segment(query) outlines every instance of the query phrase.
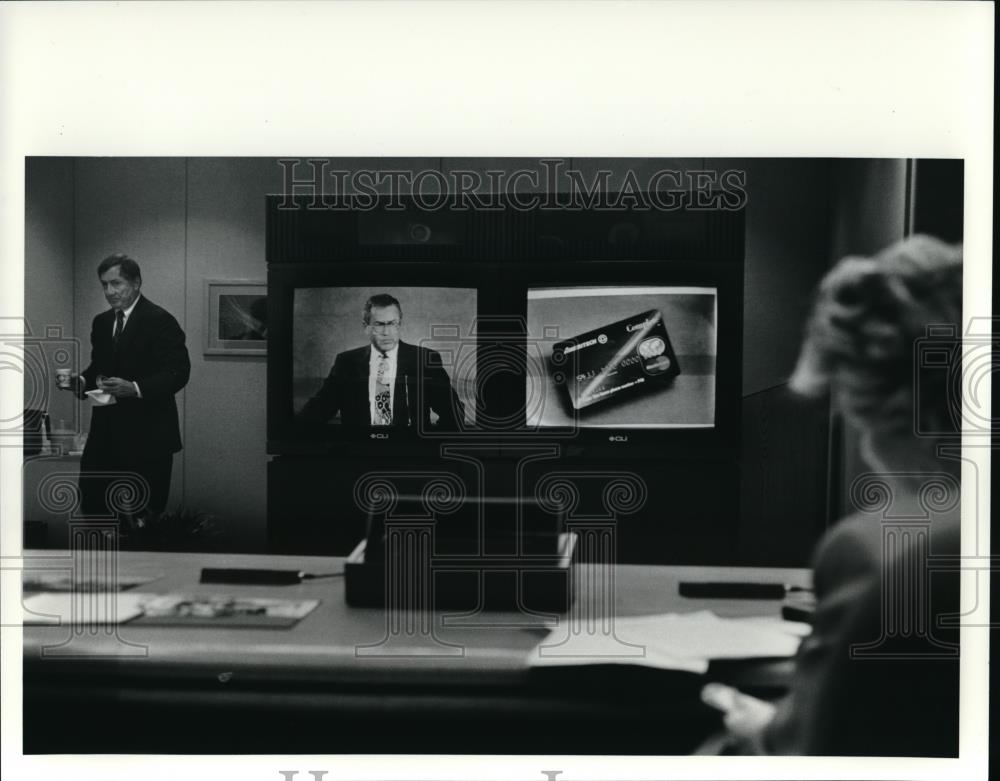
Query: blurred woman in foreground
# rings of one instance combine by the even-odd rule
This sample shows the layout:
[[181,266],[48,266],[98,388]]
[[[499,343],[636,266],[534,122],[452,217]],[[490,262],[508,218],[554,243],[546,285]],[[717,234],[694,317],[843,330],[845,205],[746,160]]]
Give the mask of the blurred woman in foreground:
[[[716,683],[703,689],[702,700],[723,711],[728,734],[703,752],[815,755],[957,756],[958,708],[957,624],[947,627],[947,616],[958,610],[958,572],[938,572],[928,578],[927,558],[959,554],[959,466],[957,440],[962,411],[955,375],[939,362],[925,361],[929,326],[950,326],[961,335],[962,249],[927,236],[913,236],[869,258],[845,257],[821,283],[798,364],[790,383],[792,390],[812,397],[830,392],[835,407],[858,432],[861,454],[873,473],[861,477],[851,494],[871,503],[870,512],[842,520],[825,535],[814,556],[814,586],[817,602],[812,634],[801,643],[788,696],[774,705]],[[944,337],[933,354],[960,361],[960,346]],[[917,522],[915,526],[900,525],[901,518]]]

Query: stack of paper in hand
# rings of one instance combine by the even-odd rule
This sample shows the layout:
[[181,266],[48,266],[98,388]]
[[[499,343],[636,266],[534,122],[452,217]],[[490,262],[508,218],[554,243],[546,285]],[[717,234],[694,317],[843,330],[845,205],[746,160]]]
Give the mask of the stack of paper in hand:
[[810,633],[809,625],[769,617],[751,618],[721,618],[708,610],[691,613],[619,618],[597,622],[599,626],[584,626],[585,621],[574,622],[570,616],[533,650],[530,662],[531,666],[552,666],[602,664],[629,664],[665,669],[704,673],[712,659],[782,658],[794,656],[802,637]]

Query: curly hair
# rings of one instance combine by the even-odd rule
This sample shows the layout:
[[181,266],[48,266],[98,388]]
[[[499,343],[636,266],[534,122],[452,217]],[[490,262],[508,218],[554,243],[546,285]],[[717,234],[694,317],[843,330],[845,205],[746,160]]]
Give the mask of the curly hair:
[[[962,248],[925,235],[911,236],[870,257],[845,257],[829,272],[819,286],[800,357],[790,382],[793,391],[813,397],[831,390],[836,406],[851,421],[877,431],[912,431],[916,415],[933,423],[937,431],[957,430],[959,421],[952,406],[957,402],[951,381],[958,374],[941,371],[918,372],[916,341],[928,335],[928,326],[950,325],[959,334],[962,306]],[[959,343],[955,342],[953,358],[960,361]]]

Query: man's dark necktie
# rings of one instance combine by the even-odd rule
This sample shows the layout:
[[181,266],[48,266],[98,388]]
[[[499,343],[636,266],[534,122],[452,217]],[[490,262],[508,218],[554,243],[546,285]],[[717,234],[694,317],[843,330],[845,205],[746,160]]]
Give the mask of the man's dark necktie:
[[123,329],[124,321],[124,312],[120,309],[116,311],[116,316],[115,326],[113,334],[113,348],[117,349],[120,337]]

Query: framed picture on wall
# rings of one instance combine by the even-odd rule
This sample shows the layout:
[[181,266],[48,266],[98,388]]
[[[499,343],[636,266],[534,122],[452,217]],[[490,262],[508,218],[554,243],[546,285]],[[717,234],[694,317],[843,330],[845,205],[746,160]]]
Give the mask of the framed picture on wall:
[[209,355],[228,355],[265,356],[267,349],[267,287],[265,282],[244,280],[218,280],[210,279],[205,281],[205,309],[206,317],[204,354]]

